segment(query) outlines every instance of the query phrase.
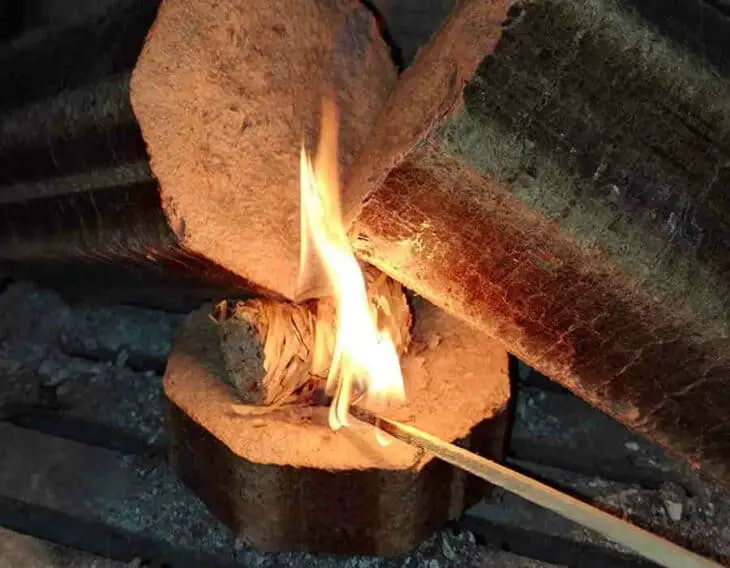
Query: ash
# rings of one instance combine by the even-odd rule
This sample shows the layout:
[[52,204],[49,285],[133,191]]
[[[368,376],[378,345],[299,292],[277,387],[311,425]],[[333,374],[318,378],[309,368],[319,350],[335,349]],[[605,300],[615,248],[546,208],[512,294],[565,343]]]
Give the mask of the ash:
[[[127,306],[104,307],[70,306],[55,293],[27,283],[11,284],[0,297],[0,372],[12,386],[0,395],[2,403],[17,395],[17,389],[26,390],[26,401],[53,409],[64,409],[66,415],[113,428],[151,443],[162,437],[161,388],[160,379],[175,331],[183,315]],[[31,393],[38,393],[34,400]]]
[[243,565],[261,567],[294,566],[300,568],[437,568],[468,566],[478,567],[487,566],[498,568],[548,568],[554,565],[522,557],[506,552],[482,546],[477,543],[474,534],[468,531],[444,531],[429,538],[411,554],[405,557],[388,559],[368,557],[338,558],[325,558],[301,554],[282,554],[263,557],[259,554],[248,552],[243,555]]
[[[14,409],[3,416],[30,428],[39,428],[52,436],[64,437],[118,451],[109,454],[107,491],[90,493],[84,500],[83,509],[92,511],[91,520],[97,525],[164,544],[161,555],[179,559],[170,565],[183,565],[335,567],[418,566],[438,567],[487,565],[513,567],[549,565],[478,544],[474,534],[454,528],[434,535],[409,556],[392,558],[314,556],[307,553],[263,554],[247,547],[212,517],[204,505],[177,480],[162,458],[163,432],[161,377],[182,314],[129,306],[103,306],[70,305],[54,292],[29,283],[11,283],[0,296],[0,375],[6,386],[0,392],[2,407]],[[156,565],[157,560],[136,556],[130,566]],[[207,560],[190,564],[178,560],[188,554]],[[33,417],[39,408],[45,411],[46,423]],[[67,549],[54,547],[58,558],[69,556]],[[68,422],[81,421],[81,429],[68,428]],[[121,436],[125,440],[136,440],[136,444],[114,441]],[[50,561],[36,566],[56,565]],[[49,412],[54,418],[48,427]]]

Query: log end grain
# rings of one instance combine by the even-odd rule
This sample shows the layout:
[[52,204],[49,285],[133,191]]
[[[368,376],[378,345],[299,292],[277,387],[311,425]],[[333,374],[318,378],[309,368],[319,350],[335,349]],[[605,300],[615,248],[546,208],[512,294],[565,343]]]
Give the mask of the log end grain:
[[[369,427],[355,425],[339,433],[332,432],[327,425],[327,407],[279,407],[264,416],[241,403],[222,379],[226,372],[215,323],[209,319],[207,307],[192,314],[184,323],[168,363],[164,379],[165,395],[196,421],[211,431],[239,456],[260,463],[331,469],[400,469],[424,463],[410,446],[395,442],[387,452],[382,451]],[[402,362],[407,398],[407,403],[392,403],[381,413],[394,419],[407,422],[449,441],[465,437],[474,425],[503,411],[509,396],[507,353],[492,340],[424,302],[416,311],[412,349]]]

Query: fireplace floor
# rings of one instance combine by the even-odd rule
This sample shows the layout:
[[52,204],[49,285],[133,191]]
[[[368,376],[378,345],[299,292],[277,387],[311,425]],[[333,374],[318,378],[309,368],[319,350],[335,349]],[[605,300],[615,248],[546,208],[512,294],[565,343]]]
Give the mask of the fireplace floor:
[[[523,567],[587,565],[594,566],[647,566],[634,556],[587,531],[499,490],[468,512],[461,520],[431,537],[409,556],[388,559],[316,557],[305,554],[261,554],[236,541],[175,478],[165,463],[162,421],[161,374],[181,314],[118,305],[104,308],[70,306],[53,293],[27,284],[8,283],[0,295],[0,436],[0,566],[292,566],[297,567],[474,566]],[[515,406],[507,463],[561,488],[596,501],[699,552],[730,558],[730,494],[700,479],[658,449],[526,367],[513,362]]]

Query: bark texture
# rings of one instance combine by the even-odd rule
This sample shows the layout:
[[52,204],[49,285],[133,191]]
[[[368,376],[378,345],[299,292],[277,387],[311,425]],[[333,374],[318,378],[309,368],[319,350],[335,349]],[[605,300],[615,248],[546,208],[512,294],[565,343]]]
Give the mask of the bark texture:
[[[414,290],[501,340],[508,349],[596,406],[725,482],[730,484],[730,394],[730,287],[727,276],[730,265],[730,84],[728,69],[730,22],[717,11],[698,10],[707,20],[686,18],[697,3],[687,0],[658,16],[645,2],[613,0],[534,0],[512,5],[499,42],[487,42],[485,32],[495,24],[491,11],[481,2],[464,3],[403,77],[353,173],[349,190],[353,234],[359,254]],[[718,32],[678,42],[676,28],[703,24]],[[437,116],[436,108],[449,112],[438,124],[424,118]],[[405,156],[398,169],[387,174],[391,164]],[[452,61],[451,73],[435,72]],[[421,89],[429,77],[435,82],[430,90]]]
[[[264,551],[304,551],[346,554],[395,555],[412,549],[444,522],[457,516],[483,494],[484,486],[473,478],[396,440],[386,450],[378,445],[371,427],[357,422],[334,434],[327,425],[327,407],[303,406],[275,409],[268,413],[250,412],[221,381],[225,370],[215,325],[204,310],[190,316],[178,337],[164,377],[170,447],[170,463],[184,482],[199,495],[213,513],[249,544]],[[499,460],[505,433],[505,415],[509,394],[507,354],[497,343],[421,300],[414,309],[415,327],[411,352],[403,360],[408,403],[392,405],[382,413],[414,422],[418,426],[448,440],[460,439],[476,451]]]
[[208,2],[185,0],[168,0],[162,6],[133,74],[132,101],[150,152],[152,169],[160,182],[164,209],[177,236],[186,247],[283,296],[294,299],[299,256],[299,153],[303,140],[310,148],[317,135],[311,127],[319,123],[317,112],[324,94],[333,91],[341,114],[340,158],[343,170],[353,161],[389,93],[395,78],[395,69],[370,11],[354,0],[276,0]]

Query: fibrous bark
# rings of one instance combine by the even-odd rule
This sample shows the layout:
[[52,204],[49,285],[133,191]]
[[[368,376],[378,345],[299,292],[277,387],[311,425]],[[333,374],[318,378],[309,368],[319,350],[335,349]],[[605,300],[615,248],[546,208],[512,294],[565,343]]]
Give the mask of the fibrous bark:
[[[379,446],[371,427],[353,420],[351,426],[333,433],[327,425],[327,407],[306,405],[279,407],[263,414],[259,408],[243,404],[222,381],[226,372],[216,324],[209,319],[209,307],[189,316],[176,342],[164,378],[165,395],[170,403],[167,413],[171,464],[183,481],[199,495],[213,513],[249,544],[266,551],[299,550],[348,554],[398,554],[411,549],[447,520],[456,517],[483,494],[483,484],[456,469],[395,440],[387,449]],[[410,353],[402,361],[408,402],[391,404],[381,413],[410,422],[449,441],[460,439],[472,449],[495,459],[500,457],[504,433],[504,414],[509,396],[507,354],[495,342],[421,300],[414,308],[414,330]]]
[[[535,0],[514,4],[501,30],[498,4],[465,1],[404,74],[352,172],[347,198],[357,253],[409,287],[501,340],[509,350],[595,405],[722,480],[730,483],[730,400],[726,388],[730,375],[730,199],[730,112],[729,47],[730,21],[706,7],[697,12],[708,19],[687,20],[689,0],[658,16],[645,2],[625,0]],[[676,28],[703,24],[715,32],[683,44],[677,42]]]

